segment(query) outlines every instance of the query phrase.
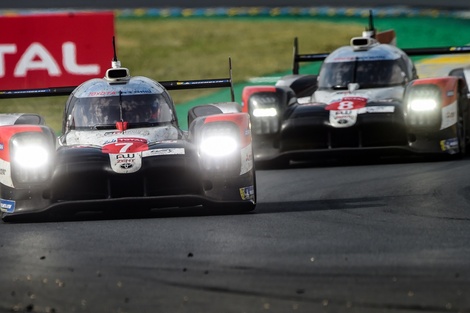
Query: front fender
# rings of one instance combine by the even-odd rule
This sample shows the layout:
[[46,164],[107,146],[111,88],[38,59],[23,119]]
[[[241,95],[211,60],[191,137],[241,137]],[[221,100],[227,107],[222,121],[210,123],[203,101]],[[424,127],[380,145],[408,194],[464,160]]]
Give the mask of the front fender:
[[297,103],[297,98],[293,90],[287,87],[263,86],[257,86],[255,87],[245,87],[242,94],[243,108],[243,112],[248,113],[251,117],[253,135],[270,135],[279,133],[282,117],[289,106]]
[[459,100],[461,95],[460,84],[460,78],[456,77],[439,77],[435,78],[418,79],[411,82],[406,86],[404,97],[404,103],[405,121],[408,127],[415,129],[422,129],[438,131],[451,127],[457,123],[459,111],[459,107],[461,104]]
[[[192,123],[189,130],[189,138],[191,142],[195,144],[199,152],[200,162],[203,169],[210,172],[230,173],[230,175],[241,175],[253,169],[252,156],[252,144],[250,116],[246,113],[228,113],[226,114],[218,114],[196,118]],[[207,147],[208,142],[216,143],[214,147]],[[229,141],[233,146],[225,146]]]

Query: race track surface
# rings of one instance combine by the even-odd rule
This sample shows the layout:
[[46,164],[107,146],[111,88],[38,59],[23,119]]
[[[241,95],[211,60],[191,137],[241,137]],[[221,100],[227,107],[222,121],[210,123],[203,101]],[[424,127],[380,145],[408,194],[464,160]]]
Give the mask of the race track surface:
[[257,175],[259,204],[252,214],[223,214],[223,208],[218,212],[202,210],[198,208],[156,211],[146,216],[119,215],[113,216],[82,216],[69,221],[41,223],[0,224],[0,259],[2,266],[0,277],[0,312],[349,312],[470,312],[470,188],[468,177],[470,162],[469,158],[462,160],[402,160],[297,164],[288,169],[259,170]]
[[[133,206],[124,214],[75,216],[68,219],[37,223],[0,224],[0,312],[237,312],[358,312],[470,312],[470,156],[460,159],[423,159],[349,160],[296,164],[284,169],[261,169],[257,171],[258,203],[256,210],[247,214],[227,213],[222,206],[215,211],[194,208],[157,210],[143,215],[134,214]],[[14,8],[29,8],[40,5],[44,8],[63,6],[63,1],[17,1]],[[92,6],[92,1],[67,2],[67,6]],[[113,8],[127,7],[131,1],[113,1]],[[466,9],[467,1],[452,1],[453,6]],[[144,6],[146,2],[133,1],[133,6]],[[199,1],[198,5],[204,6],[217,3]],[[9,8],[12,4],[1,2],[0,8]],[[309,1],[308,5],[321,5],[321,2]],[[274,6],[285,2],[269,1]],[[175,0],[174,5],[188,3]],[[433,1],[421,1],[426,4],[433,5]]]

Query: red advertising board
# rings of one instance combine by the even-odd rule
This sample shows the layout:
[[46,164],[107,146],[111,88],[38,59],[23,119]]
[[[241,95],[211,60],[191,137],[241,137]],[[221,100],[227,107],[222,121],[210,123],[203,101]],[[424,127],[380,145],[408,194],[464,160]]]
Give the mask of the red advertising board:
[[110,66],[113,58],[114,14],[110,12],[65,12],[61,13],[34,14],[5,16],[0,16],[0,27],[1,31],[0,40],[0,90],[76,86],[89,79],[104,76],[106,71]]

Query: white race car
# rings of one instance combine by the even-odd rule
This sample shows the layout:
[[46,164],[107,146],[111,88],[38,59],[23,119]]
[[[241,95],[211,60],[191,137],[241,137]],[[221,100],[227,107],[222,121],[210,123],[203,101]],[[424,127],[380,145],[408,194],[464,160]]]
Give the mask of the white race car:
[[[289,160],[308,159],[336,155],[369,155],[399,153],[464,154],[469,137],[468,127],[470,120],[468,90],[462,69],[448,76],[420,79],[410,56],[439,54],[470,53],[470,46],[456,47],[401,49],[394,45],[394,31],[376,33],[371,16],[369,29],[360,36],[352,38],[349,45],[341,47],[330,53],[314,54],[298,54],[297,38],[294,44],[294,61],[293,74],[283,77],[273,86],[250,86],[243,90],[243,111],[251,114],[255,161],[267,161],[284,164]],[[323,61],[318,75],[299,74],[299,62]]]
[[185,81],[157,82],[149,78],[140,76],[131,77],[128,69],[122,68],[116,59],[104,78],[86,81],[75,89],[61,88],[54,89],[2,91],[0,98],[61,95],[70,94],[65,106],[62,133],[57,139],[52,129],[44,125],[44,119],[36,114],[0,114],[0,206],[3,221],[36,220],[40,218],[91,210],[135,212],[160,207],[207,206],[220,211],[252,211],[256,206],[256,188],[249,115],[241,112],[241,106],[234,101],[197,106],[191,109],[188,115],[189,131],[183,131],[179,127],[174,105],[168,90],[197,88],[232,87],[231,78]]

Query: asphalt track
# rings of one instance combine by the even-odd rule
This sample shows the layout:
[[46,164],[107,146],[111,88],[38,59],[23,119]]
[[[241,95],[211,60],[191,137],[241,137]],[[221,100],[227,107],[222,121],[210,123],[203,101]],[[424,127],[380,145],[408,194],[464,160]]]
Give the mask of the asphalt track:
[[445,161],[401,160],[381,162],[332,162],[321,164],[298,164],[284,170],[262,170],[257,173],[259,203],[255,212],[241,215],[197,209],[169,210],[156,211],[146,216],[134,216],[130,206],[128,215],[83,216],[74,220],[29,224],[0,224],[0,312],[320,312],[470,312],[470,186],[468,178],[470,159]]

